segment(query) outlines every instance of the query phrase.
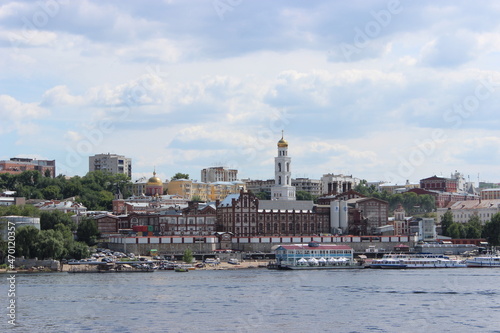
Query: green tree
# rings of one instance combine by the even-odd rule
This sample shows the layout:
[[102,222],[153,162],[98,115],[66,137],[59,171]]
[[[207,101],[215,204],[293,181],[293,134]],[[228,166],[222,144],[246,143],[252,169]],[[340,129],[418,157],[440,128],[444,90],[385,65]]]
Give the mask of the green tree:
[[189,174],[186,174],[178,172],[179,173],[176,173],[171,179],[171,180],[188,179],[189,181]]
[[317,198],[315,196],[308,192],[304,191],[296,191],[296,200],[306,200],[313,201]]
[[182,260],[187,263],[192,263],[194,258],[191,250],[189,248],[184,251],[184,252]]
[[196,202],[203,202],[203,201],[199,195],[193,195],[191,199],[191,201]]
[[48,200],[57,199],[62,199],[62,196],[60,187],[55,185],[51,185],[42,190],[42,193],[45,199],[50,199]]
[[476,214],[474,214],[465,225],[464,227],[465,231],[465,238],[476,239],[481,237],[482,233],[482,227],[483,229],[479,216]]
[[53,230],[42,230],[39,235],[36,243],[37,251],[37,255],[39,259],[50,259],[48,258],[57,259],[61,259],[65,253],[65,249],[61,234]]
[[96,221],[90,218],[83,218],[80,222],[77,229],[77,236],[78,240],[85,243],[90,246],[92,246],[96,244],[99,237],[99,233]]
[[448,227],[447,231],[449,235],[448,236],[452,238],[457,239],[464,238],[465,230],[464,226],[462,223],[458,223],[454,222]]
[[69,227],[70,230],[76,230],[76,225],[71,218],[72,213],[64,213],[61,211],[55,210],[53,211],[42,212],[40,215],[40,221],[41,229],[44,230],[54,229],[56,225],[61,224]]
[[500,246],[500,213],[496,213],[491,219],[491,220],[484,225],[483,232],[483,237],[487,240],[490,245],[495,246]]
[[38,251],[37,243],[40,231],[36,228],[32,226],[28,225],[28,226],[19,227],[16,231],[16,244],[15,242],[16,250],[16,256],[21,257],[19,256],[23,256],[26,258],[32,258],[36,256]]
[[451,211],[449,209],[441,218],[441,230],[442,235],[446,236],[450,236],[448,229],[453,222],[453,216]]
[[270,192],[266,192],[262,191],[255,194],[255,196],[260,200],[269,200],[271,199],[271,195]]
[[69,259],[70,258],[78,259],[79,260],[84,258],[88,258],[90,255],[90,251],[88,246],[86,243],[73,241],[67,249],[67,253],[66,257]]

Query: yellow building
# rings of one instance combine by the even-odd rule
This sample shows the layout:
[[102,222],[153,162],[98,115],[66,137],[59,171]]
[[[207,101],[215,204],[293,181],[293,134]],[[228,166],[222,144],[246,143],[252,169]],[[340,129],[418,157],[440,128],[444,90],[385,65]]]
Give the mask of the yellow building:
[[171,195],[178,195],[183,197],[184,199],[191,200],[195,197],[205,202],[210,201],[223,200],[228,194],[238,193],[242,188],[245,189],[245,184],[242,182],[224,182],[206,183],[183,179],[169,181],[167,188],[167,193]]

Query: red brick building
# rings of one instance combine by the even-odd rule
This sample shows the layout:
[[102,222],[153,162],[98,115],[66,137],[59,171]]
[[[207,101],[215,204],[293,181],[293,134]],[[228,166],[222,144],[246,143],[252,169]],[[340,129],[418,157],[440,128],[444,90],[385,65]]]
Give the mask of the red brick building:
[[458,179],[454,179],[434,176],[420,180],[420,188],[425,190],[429,190],[454,193],[457,192],[458,184]]
[[259,200],[253,193],[241,191],[239,194],[233,194],[228,196],[221,202],[217,202],[217,232],[230,232],[236,237],[267,236],[283,236],[316,235],[322,233],[328,233],[330,228],[329,221],[329,209],[323,210],[311,201],[280,200]]
[[48,175],[54,179],[56,173],[55,160],[37,160],[29,158],[12,158],[6,162],[6,160],[0,161],[0,173],[7,173],[15,175],[20,174],[25,171],[38,171],[44,176]]

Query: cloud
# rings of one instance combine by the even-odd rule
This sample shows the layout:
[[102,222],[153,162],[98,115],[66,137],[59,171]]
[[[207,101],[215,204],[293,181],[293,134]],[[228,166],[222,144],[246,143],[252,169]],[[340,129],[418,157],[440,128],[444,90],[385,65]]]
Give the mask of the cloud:
[[421,63],[424,65],[434,67],[456,67],[466,63],[474,59],[477,51],[477,41],[474,37],[467,33],[462,32],[460,33],[442,35],[425,45],[421,53]]
[[25,134],[36,131],[38,127],[32,120],[39,119],[50,115],[49,111],[39,106],[35,103],[23,103],[8,95],[0,95],[0,117],[2,121],[0,124],[0,133],[16,132],[20,134]]

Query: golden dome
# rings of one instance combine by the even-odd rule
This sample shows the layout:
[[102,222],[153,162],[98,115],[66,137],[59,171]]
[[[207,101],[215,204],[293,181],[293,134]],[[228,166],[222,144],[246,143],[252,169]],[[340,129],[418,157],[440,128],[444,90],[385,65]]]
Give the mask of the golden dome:
[[282,134],[282,138],[279,140],[277,145],[279,145],[277,146],[281,148],[284,147],[288,147],[288,143],[283,137],[283,136]]
[[156,172],[153,172],[153,177],[149,178],[148,182],[147,183],[148,186],[163,186],[163,183],[160,178],[156,177]]

